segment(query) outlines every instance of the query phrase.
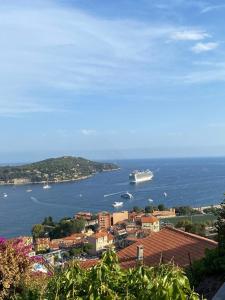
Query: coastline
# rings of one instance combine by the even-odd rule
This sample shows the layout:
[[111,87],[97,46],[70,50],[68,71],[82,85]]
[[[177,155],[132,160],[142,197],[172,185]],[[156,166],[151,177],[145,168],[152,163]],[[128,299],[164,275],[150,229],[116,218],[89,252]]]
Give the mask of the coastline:
[[[48,180],[48,184],[49,183],[58,184],[68,182],[72,182],[76,181],[83,180],[90,178],[94,176],[98,173],[104,172],[108,172],[117,171],[121,169],[119,168],[115,168],[117,169],[107,169],[100,171],[102,172],[98,172],[88,175],[79,177],[79,178],[70,179],[58,180],[60,181]],[[36,184],[45,184],[47,182],[46,180],[44,181],[35,182],[29,181],[31,182],[17,183],[0,183],[0,186],[8,186],[6,185],[13,186],[22,186]]]

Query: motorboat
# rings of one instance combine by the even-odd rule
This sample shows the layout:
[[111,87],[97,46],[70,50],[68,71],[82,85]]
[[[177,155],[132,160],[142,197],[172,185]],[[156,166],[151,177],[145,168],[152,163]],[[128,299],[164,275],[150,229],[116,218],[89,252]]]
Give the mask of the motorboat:
[[116,208],[117,207],[123,206],[123,202],[118,202],[116,201],[111,205]]
[[123,194],[121,194],[121,196],[122,198],[127,199],[132,199],[133,197],[133,195],[131,193],[127,192]]

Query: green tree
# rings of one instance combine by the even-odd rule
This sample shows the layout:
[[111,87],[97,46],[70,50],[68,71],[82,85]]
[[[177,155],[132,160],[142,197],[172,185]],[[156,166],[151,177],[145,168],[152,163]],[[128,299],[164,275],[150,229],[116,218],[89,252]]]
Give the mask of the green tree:
[[[225,254],[225,199],[221,204],[221,210],[220,210],[216,224],[216,228],[218,233],[218,247],[219,251],[221,254]],[[224,195],[225,197],[225,194]]]
[[35,224],[32,229],[32,236],[35,238],[43,237],[45,233],[44,228],[45,227],[41,224]]
[[165,208],[164,204],[159,204],[158,207],[159,212],[160,211],[164,211],[165,209]]
[[134,212],[138,213],[142,211],[142,208],[138,207],[139,206],[134,206],[133,209]]
[[149,206],[151,205],[145,207],[145,213],[152,213],[153,211],[153,206]]
[[45,217],[43,223],[42,221],[42,225],[53,226],[54,226],[54,222],[51,216],[47,216],[49,217]]

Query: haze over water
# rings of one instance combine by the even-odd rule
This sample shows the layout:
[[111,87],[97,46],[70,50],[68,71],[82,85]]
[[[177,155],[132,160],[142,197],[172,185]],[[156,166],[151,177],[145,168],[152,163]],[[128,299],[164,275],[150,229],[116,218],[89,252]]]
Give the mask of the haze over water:
[[[115,201],[124,201],[124,206],[118,210],[133,208],[131,207],[136,206],[144,207],[149,205],[149,198],[154,199],[153,206],[162,203],[169,207],[175,206],[188,205],[196,207],[219,203],[223,198],[223,194],[225,191],[225,158],[190,158],[186,159],[158,159],[130,160],[116,161],[121,168],[117,171],[101,173],[89,179],[70,183],[52,184],[52,188],[48,190],[44,190],[42,186],[38,184],[21,186],[0,186],[0,236],[8,237],[29,234],[33,224],[41,222],[45,216],[51,215],[57,220],[63,217],[68,216],[72,217],[76,212],[85,210],[86,211],[97,212],[103,210],[113,211],[112,203]],[[136,169],[146,169],[148,168],[153,171],[154,177],[152,181],[134,185],[131,185],[128,180],[129,173]],[[125,192],[127,191],[131,192],[135,198],[131,200],[121,200],[120,194],[105,197],[103,196],[113,193]],[[2,193],[7,193],[8,197],[4,198]],[[26,192],[27,189],[33,189],[30,193]],[[162,194],[165,192],[169,195],[166,197]]]

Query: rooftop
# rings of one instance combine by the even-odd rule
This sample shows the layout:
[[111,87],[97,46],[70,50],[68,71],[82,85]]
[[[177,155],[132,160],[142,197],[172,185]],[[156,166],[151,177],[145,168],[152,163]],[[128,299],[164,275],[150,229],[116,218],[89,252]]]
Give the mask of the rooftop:
[[152,216],[142,216],[141,218],[141,222],[144,223],[155,223],[160,221],[156,218],[157,217]]
[[156,233],[152,233],[151,236],[141,239],[129,246],[118,252],[118,255],[121,266],[125,268],[134,267],[136,266],[136,262],[137,248],[138,245],[143,245],[144,251],[144,264],[149,266],[152,265],[157,265],[160,261],[162,259],[164,263],[169,262],[173,260],[175,264],[183,267],[190,264],[190,260],[192,261],[200,259],[204,256],[205,250],[206,248],[211,249],[215,248],[217,246],[217,242],[208,239],[197,235],[188,233],[174,228],[167,227]]

